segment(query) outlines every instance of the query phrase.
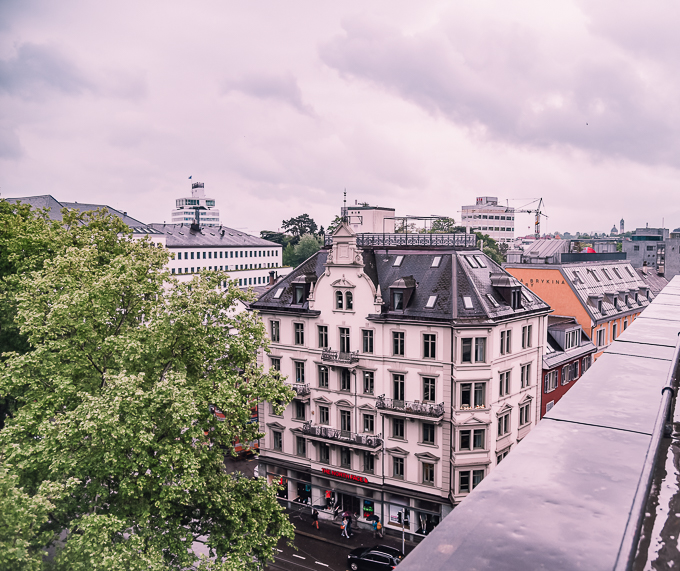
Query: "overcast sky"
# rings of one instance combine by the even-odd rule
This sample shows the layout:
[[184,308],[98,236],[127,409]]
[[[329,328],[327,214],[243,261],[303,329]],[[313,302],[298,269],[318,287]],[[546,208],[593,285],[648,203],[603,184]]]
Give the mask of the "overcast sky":
[[[608,231],[623,216],[627,226],[680,226],[679,176],[680,170],[680,3],[667,1],[499,2],[355,1],[118,1],[114,2],[0,0],[0,193],[5,197],[50,193],[59,200],[110,204],[146,222],[169,221],[175,198],[190,194],[189,176],[205,183],[206,193],[217,200],[223,224],[253,232],[280,227],[281,220],[306,212],[325,227],[339,210],[345,187],[349,200],[394,207],[398,214],[460,216],[460,205],[474,203],[475,196],[492,195],[517,207],[543,196],[547,231]],[[529,214],[517,221],[517,234],[528,232]]]

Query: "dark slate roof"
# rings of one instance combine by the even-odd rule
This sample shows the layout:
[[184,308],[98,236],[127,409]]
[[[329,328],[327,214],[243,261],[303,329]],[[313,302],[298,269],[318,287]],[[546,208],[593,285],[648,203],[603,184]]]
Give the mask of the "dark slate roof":
[[[500,320],[523,313],[549,310],[549,306],[512,278],[512,282],[520,287],[530,301],[523,299],[523,309],[513,310],[491,285],[491,273],[512,277],[480,251],[435,250],[363,250],[364,271],[377,288],[379,284],[384,302],[381,315],[372,315],[372,319],[394,318],[399,319],[456,321],[458,323]],[[251,306],[256,310],[309,311],[308,302],[301,306],[292,305],[293,293],[292,284],[305,276],[319,277],[323,272],[328,250],[321,250],[295,269],[276,286],[262,296]],[[409,282],[412,278],[416,285],[406,309],[397,311],[390,311],[389,304],[390,295],[389,288],[397,282]],[[479,256],[487,267],[472,268],[464,258],[471,255]],[[456,279],[457,291],[453,292],[453,261],[456,257]],[[471,297],[473,309],[465,309],[464,297]],[[430,296],[437,296],[433,308],[426,308]],[[433,259],[438,256],[442,258],[438,267],[432,267]],[[398,256],[404,256],[400,266],[393,265]],[[278,300],[273,297],[280,288],[284,288]],[[488,299],[487,294],[496,300],[498,308]]]
[[[250,305],[254,309],[267,309],[299,312],[300,311],[309,311],[308,301],[301,306],[292,304],[293,298],[293,289],[292,284],[298,278],[310,275],[318,277],[325,271],[324,265],[326,261],[328,250],[319,250],[279,282],[266,292],[255,302]],[[277,291],[283,287],[282,293],[277,300],[274,297]]]
[[150,226],[127,215],[127,213],[119,211],[107,205],[72,202],[65,202],[57,201],[52,195],[42,195],[38,196],[11,198],[5,199],[9,202],[16,203],[30,204],[33,208],[40,209],[47,208],[50,210],[49,215],[52,220],[62,221],[61,209],[66,208],[83,212],[93,211],[99,209],[106,209],[110,214],[118,217],[137,234],[160,234]]
[[154,224],[149,225],[156,230],[166,235],[166,247],[171,248],[216,247],[223,247],[227,246],[234,247],[281,247],[281,245],[225,226],[204,226],[198,231],[192,231],[190,225],[176,224]]
[[[657,272],[650,268],[636,268],[635,270],[638,275],[649,288],[652,294],[655,296],[668,284],[668,280],[663,276],[658,274]],[[646,272],[642,270],[647,270]]]

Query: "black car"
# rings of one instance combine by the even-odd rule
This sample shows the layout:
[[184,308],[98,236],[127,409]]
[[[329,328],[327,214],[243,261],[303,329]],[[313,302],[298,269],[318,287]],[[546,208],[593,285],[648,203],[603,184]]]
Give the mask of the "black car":
[[400,552],[393,548],[385,546],[377,546],[370,548],[358,548],[350,552],[348,556],[348,565],[352,571],[375,571],[392,570],[399,564],[402,556]]

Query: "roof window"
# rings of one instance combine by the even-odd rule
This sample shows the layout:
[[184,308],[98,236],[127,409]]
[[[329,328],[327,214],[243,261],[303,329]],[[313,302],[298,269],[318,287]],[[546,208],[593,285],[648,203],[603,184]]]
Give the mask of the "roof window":
[[472,256],[464,256],[464,257],[471,268],[478,268],[477,262],[475,260]]
[[474,255],[474,258],[477,262],[480,268],[484,268],[487,267],[482,256],[476,255]]
[[533,296],[531,294],[524,290],[522,290],[521,294],[524,299],[527,303],[533,303],[535,300]]
[[632,272],[629,266],[625,266],[625,268],[630,277],[634,277]]
[[274,299],[279,299],[281,296],[284,290],[284,288],[279,288],[274,295]]
[[402,264],[404,257],[403,255],[400,255],[396,257],[393,264],[393,267],[398,267]]
[[612,269],[617,277],[617,278],[622,279],[622,277],[620,273],[618,268],[617,267],[613,267]]
[[592,269],[590,270],[589,270],[597,282],[599,282],[601,281],[599,276],[596,270]]
[[494,297],[490,294],[486,294],[487,297],[493,306],[497,308],[501,306],[500,305]]
[[468,296],[463,296],[463,301],[465,310],[466,309],[473,309],[472,297]]
[[431,267],[432,267],[436,268],[440,266],[441,261],[442,257],[440,256],[435,256],[432,261]]
[[434,306],[436,302],[438,296],[436,295],[431,295],[433,296],[429,296],[428,300],[425,306],[425,307],[429,309],[434,308]]
[[610,280],[612,280],[612,278],[607,268],[603,268],[602,271],[606,277]]
[[576,282],[583,284],[583,282],[581,278],[578,270],[574,270],[573,275],[573,281]]

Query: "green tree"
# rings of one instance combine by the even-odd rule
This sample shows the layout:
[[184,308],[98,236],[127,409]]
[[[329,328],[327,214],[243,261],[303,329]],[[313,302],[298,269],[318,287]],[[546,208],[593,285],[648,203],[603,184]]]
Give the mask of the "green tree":
[[[500,245],[492,238],[486,234],[482,234],[481,232],[475,232],[478,242],[482,241],[482,252],[485,254],[495,262],[500,265],[506,261],[507,245]],[[504,246],[503,250],[500,246]]]
[[299,243],[295,246],[295,254],[298,265],[306,260],[320,249],[321,245],[316,237],[310,234],[302,236]]
[[459,225],[456,225],[454,218],[441,218],[434,221],[431,226],[430,233],[454,233],[465,232],[465,228]]
[[318,227],[314,220],[307,214],[302,214],[302,215],[286,220],[282,220],[282,227],[285,231],[290,233],[295,239],[295,245],[304,234],[317,234]]
[[[48,246],[27,257],[23,271],[5,276],[1,282],[16,304],[15,322],[31,350],[6,353],[0,376],[0,395],[13,397],[16,405],[0,434],[0,462],[8,472],[2,476],[17,503],[28,507],[16,518],[25,521],[27,562],[38,547],[55,541],[63,530],[70,532],[65,545],[57,550],[56,569],[186,569],[194,565],[217,570],[258,568],[269,559],[280,536],[292,537],[292,528],[276,499],[276,489],[261,478],[251,479],[225,472],[224,455],[234,451],[234,442],[249,442],[262,436],[250,421],[250,410],[263,401],[286,403],[294,396],[278,377],[256,364],[255,356],[266,344],[264,326],[256,314],[232,311],[237,301],[251,298],[230,282],[225,292],[220,286],[227,274],[214,271],[180,284],[165,269],[169,253],[147,240],[133,240],[114,218],[95,212],[84,224],[68,217],[63,224],[45,222],[42,238]],[[213,561],[200,563],[190,546],[204,540]],[[227,414],[223,423],[208,411],[212,404]],[[0,222],[17,223],[16,213],[5,212]],[[62,496],[49,491],[68,490]]]
[[340,225],[342,222],[342,217],[338,215],[336,215],[329,225],[326,231],[327,235],[332,235]]

